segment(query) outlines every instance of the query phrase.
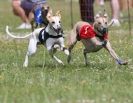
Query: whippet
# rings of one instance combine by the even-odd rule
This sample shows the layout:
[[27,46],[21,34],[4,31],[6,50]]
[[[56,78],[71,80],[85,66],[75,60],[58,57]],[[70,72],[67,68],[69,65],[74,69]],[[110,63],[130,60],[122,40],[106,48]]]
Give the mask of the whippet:
[[21,39],[25,38],[30,37],[29,39],[29,43],[28,50],[26,54],[25,59],[23,66],[26,67],[28,66],[28,57],[35,53],[36,53],[37,48],[37,44],[41,44],[45,45],[51,56],[53,58],[59,63],[64,65],[64,63],[54,55],[57,49],[58,50],[65,51],[63,52],[67,55],[69,55],[69,51],[65,48],[64,42],[64,38],[62,33],[61,22],[61,16],[59,12],[57,12],[55,16],[51,16],[49,15],[47,19],[48,19],[49,22],[46,28],[40,28],[36,29],[31,33],[25,36],[21,37],[16,36],[10,33],[8,29],[8,25],[6,28],[6,31],[8,35],[12,37],[17,39],[17,38]]
[[34,31],[35,28],[40,27],[44,27],[42,26],[46,27],[48,24],[48,22],[47,17],[52,14],[52,10],[48,5],[47,3],[37,3],[33,9],[32,12],[34,15],[30,14],[32,15],[31,20],[32,31]]
[[110,54],[117,63],[121,65],[125,65],[129,62],[123,60],[118,57],[118,56],[112,48],[108,38],[108,27],[112,25],[114,23],[112,22],[108,23],[108,17],[106,13],[102,14],[100,13],[95,16],[95,21],[93,25],[91,25],[87,22],[80,21],[76,23],[70,34],[68,36],[67,40],[67,44],[69,49],[70,55],[68,57],[68,63],[70,63],[71,57],[71,53],[74,46],[77,42],[77,41],[81,41],[83,44],[85,48],[83,52],[85,60],[85,64],[88,65],[87,57],[87,53],[96,52],[103,48],[105,48]]

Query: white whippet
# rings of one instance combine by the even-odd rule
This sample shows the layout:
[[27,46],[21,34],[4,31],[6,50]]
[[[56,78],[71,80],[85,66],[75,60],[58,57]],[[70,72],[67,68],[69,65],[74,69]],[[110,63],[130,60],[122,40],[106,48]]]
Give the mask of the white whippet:
[[128,62],[123,60],[118,57],[118,56],[112,48],[109,41],[108,36],[108,27],[112,25],[113,22],[108,23],[108,17],[106,13],[102,14],[100,13],[95,16],[95,21],[93,25],[90,25],[89,23],[81,21],[77,22],[71,32],[68,36],[67,43],[68,41],[68,46],[70,54],[68,57],[68,62],[70,62],[71,58],[71,52],[73,48],[77,41],[81,41],[85,47],[84,51],[83,55],[84,53],[85,62],[86,66],[88,64],[87,57],[87,53],[93,52],[97,52],[98,51],[104,47],[110,54],[118,64],[122,65],[126,65]]
[[7,25],[6,30],[7,34],[13,38],[14,38],[18,39],[16,38],[23,39],[29,37],[30,37],[29,39],[29,43],[28,50],[26,54],[25,59],[23,66],[26,67],[28,66],[28,57],[35,53],[36,53],[37,48],[37,44],[41,44],[45,45],[51,56],[51,57],[55,59],[58,63],[63,64],[63,62],[54,55],[57,49],[58,50],[65,51],[63,52],[67,55],[69,55],[69,51],[65,48],[64,41],[63,32],[61,26],[61,16],[59,12],[57,12],[55,16],[49,15],[47,18],[49,22],[46,28],[40,28],[36,29],[31,33],[27,35],[22,37],[18,36],[16,36],[10,33],[9,30],[8,26]]

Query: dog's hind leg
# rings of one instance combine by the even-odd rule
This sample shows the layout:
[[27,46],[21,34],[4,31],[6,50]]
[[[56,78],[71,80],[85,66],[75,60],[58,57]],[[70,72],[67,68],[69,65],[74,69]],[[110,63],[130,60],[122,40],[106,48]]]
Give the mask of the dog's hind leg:
[[84,57],[85,61],[85,65],[87,66],[88,65],[88,61],[87,54],[88,53],[86,49],[84,49],[83,52]]
[[70,63],[71,59],[71,52],[73,48],[77,42],[77,36],[78,38],[77,29],[77,24],[76,24],[73,29],[70,33],[69,35],[68,33],[67,40],[67,44],[69,52],[70,53],[67,59],[67,62]]
[[69,54],[67,60],[68,63],[70,63],[71,59],[71,52],[75,45],[76,45],[77,41],[76,41],[71,45],[69,46],[68,51],[69,49]]
[[29,43],[28,50],[26,54],[25,59],[23,66],[23,67],[27,67],[28,65],[28,57],[32,55],[36,52],[37,48],[37,40],[35,35],[32,35],[29,41]]

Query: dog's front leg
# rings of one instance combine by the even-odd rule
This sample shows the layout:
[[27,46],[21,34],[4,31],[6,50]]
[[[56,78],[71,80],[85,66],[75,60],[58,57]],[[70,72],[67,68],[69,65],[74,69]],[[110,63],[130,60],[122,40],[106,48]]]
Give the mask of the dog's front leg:
[[78,42],[76,41],[68,47],[69,53],[67,60],[68,63],[70,63],[72,56],[71,57],[72,53],[72,50],[76,44]]
[[121,65],[125,65],[129,62],[121,60],[116,53],[112,48],[110,42],[108,40],[107,43],[105,46],[105,47],[113,58],[114,58],[117,63]]
[[101,47],[105,45],[105,41],[102,42],[100,41],[95,37],[94,37],[90,39],[92,40],[91,41],[96,45],[94,46],[101,46]]
[[61,49],[68,57],[69,55],[70,54],[68,49],[65,47],[64,42],[64,38],[62,36],[60,39],[59,37],[59,41],[61,48]]
[[48,39],[47,39],[46,43],[46,47],[51,57],[54,59],[60,64],[64,65],[64,63],[54,55],[56,51],[54,47],[53,48],[54,43],[54,39],[50,38]]

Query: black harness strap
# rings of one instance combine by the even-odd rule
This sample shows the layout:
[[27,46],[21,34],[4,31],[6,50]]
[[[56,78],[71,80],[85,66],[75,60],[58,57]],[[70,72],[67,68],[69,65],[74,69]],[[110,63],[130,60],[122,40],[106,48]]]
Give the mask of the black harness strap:
[[52,36],[54,35],[49,35],[49,38],[57,38],[64,37],[62,35]]
[[102,36],[96,35],[96,38],[97,36],[100,40],[104,40],[104,37]]
[[38,39],[39,37],[39,40],[42,44],[45,43],[48,38],[59,38],[64,36],[61,35],[56,35],[58,36],[50,35],[47,31],[46,33],[45,29],[42,29],[39,34]]
[[108,34],[108,29],[103,29],[102,31],[98,29],[97,30],[98,32],[102,34],[102,35],[95,34],[97,35],[95,36],[101,39],[99,40],[104,40],[104,36],[107,32]]
[[41,43],[43,44],[45,40],[43,39],[47,37],[44,37],[44,33],[42,32],[45,32],[45,29],[42,29],[39,34],[38,38]]

